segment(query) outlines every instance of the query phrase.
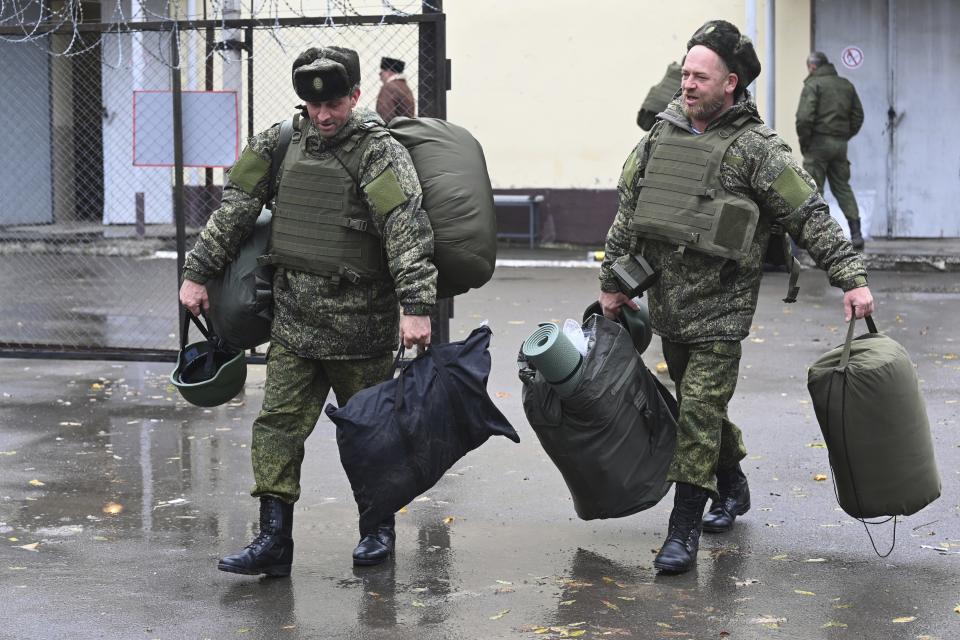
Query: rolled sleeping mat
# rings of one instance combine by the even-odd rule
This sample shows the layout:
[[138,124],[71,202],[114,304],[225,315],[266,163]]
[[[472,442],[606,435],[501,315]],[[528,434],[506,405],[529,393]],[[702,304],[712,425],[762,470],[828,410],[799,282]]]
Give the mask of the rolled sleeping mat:
[[562,331],[557,323],[542,323],[537,330],[524,341],[521,350],[526,357],[543,376],[561,398],[568,397],[575,390],[583,375],[583,357]]

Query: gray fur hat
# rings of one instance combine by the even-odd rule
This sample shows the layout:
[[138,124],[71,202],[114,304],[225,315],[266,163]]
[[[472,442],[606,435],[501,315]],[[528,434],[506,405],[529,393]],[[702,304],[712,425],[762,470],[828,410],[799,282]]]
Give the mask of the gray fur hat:
[[306,102],[318,103],[348,95],[361,82],[359,57],[356,51],[340,47],[332,46],[330,47],[313,47],[300,54],[293,63],[292,74],[294,88],[298,96]]
[[738,76],[738,85],[735,93],[738,98],[759,75],[761,71],[761,65],[750,38],[740,33],[739,29],[731,23],[723,20],[711,20],[702,25],[693,35],[687,43],[687,52],[695,45],[705,46],[713,51],[722,58],[730,71]]

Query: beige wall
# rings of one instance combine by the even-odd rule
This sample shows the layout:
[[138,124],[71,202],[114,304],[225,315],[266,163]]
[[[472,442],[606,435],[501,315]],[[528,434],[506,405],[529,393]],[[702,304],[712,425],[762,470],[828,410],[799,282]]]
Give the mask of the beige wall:
[[[649,87],[660,80],[668,62],[682,58],[688,37],[707,19],[725,18],[745,30],[745,0],[686,0],[682,12],[675,12],[676,3],[647,0],[485,0],[446,0],[448,57],[452,59],[452,89],[448,95],[448,119],[469,128],[484,146],[494,187],[614,188],[624,159],[643,134],[635,123],[636,113]],[[804,61],[809,49],[810,0],[781,0],[777,5],[777,95],[776,124],[782,135],[796,148],[793,116],[805,72]],[[766,0],[757,0],[757,51],[764,63]],[[764,80],[771,71],[766,65],[756,86],[761,114],[766,115]]]

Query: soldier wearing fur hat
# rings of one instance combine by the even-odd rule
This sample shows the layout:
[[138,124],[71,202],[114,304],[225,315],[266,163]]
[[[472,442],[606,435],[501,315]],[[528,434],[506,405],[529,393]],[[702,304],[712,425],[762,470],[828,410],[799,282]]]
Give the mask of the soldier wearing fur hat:
[[[665,540],[653,564],[664,573],[682,573],[695,565],[701,531],[725,532],[751,507],[748,483],[740,463],[746,454],[741,431],[729,418],[726,410],[736,388],[742,341],[748,334],[758,297],[764,257],[773,225],[780,225],[826,272],[831,284],[843,290],[843,311],[847,319],[871,314],[874,306],[861,256],[845,239],[810,175],[799,165],[782,139],[762,122],[747,89],[762,68],[750,41],[731,23],[716,19],[705,24],[690,38],[682,65],[681,95],[672,102],[626,160],[619,182],[619,209],[607,237],[599,300],[606,316],[615,317],[622,305],[636,306],[619,288],[610,266],[627,253],[641,254],[660,276],[647,293],[652,326],[661,337],[663,351],[679,402],[677,449],[667,477],[675,483],[675,497]],[[713,500],[707,515],[703,515],[709,497]]]
[[[271,252],[266,259],[275,265],[274,310],[262,408],[253,425],[251,452],[255,485],[251,495],[260,499],[260,532],[246,548],[219,561],[219,570],[244,574],[290,575],[293,556],[293,506],[300,496],[300,474],[306,440],[316,425],[331,387],[341,405],[358,391],[391,377],[398,338],[407,347],[428,345],[431,337],[430,313],[435,303],[437,271],[432,263],[433,232],[421,204],[423,196],[416,171],[407,150],[390,136],[377,114],[357,107],[361,68],[356,51],[338,47],[322,47],[305,50],[292,64],[293,89],[305,103],[294,119],[294,134],[283,159],[276,195],[270,181],[272,156],[279,143],[280,123],[252,137],[226,178],[221,208],[214,212],[186,260],[179,299],[195,315],[210,305],[204,283],[224,269],[254,225],[263,205],[272,199]],[[362,530],[352,559],[355,565],[376,565],[392,554],[395,541],[393,517],[371,530]]]
[[378,95],[376,109],[379,115],[388,123],[397,116],[414,117],[416,114],[414,97],[408,85],[404,74],[405,64],[402,60],[388,57],[382,57],[379,76],[383,84]]

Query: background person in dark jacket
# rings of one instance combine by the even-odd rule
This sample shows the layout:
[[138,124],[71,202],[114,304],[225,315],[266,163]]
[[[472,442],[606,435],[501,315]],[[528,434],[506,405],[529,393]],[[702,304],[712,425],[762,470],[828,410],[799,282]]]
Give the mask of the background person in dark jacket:
[[401,60],[387,57],[383,57],[381,61],[380,78],[383,84],[377,98],[376,111],[387,124],[397,116],[414,117],[416,114],[414,97],[406,81],[406,77],[403,73],[406,64]]
[[830,188],[848,222],[853,246],[859,250],[864,246],[857,203],[850,185],[850,164],[847,158],[847,141],[858,133],[863,123],[864,115],[860,100],[852,83],[838,75],[835,68],[823,52],[813,52],[807,59],[808,76],[805,80],[796,115],[796,127],[805,168],[816,181],[819,190],[823,195],[825,182],[829,180]]

